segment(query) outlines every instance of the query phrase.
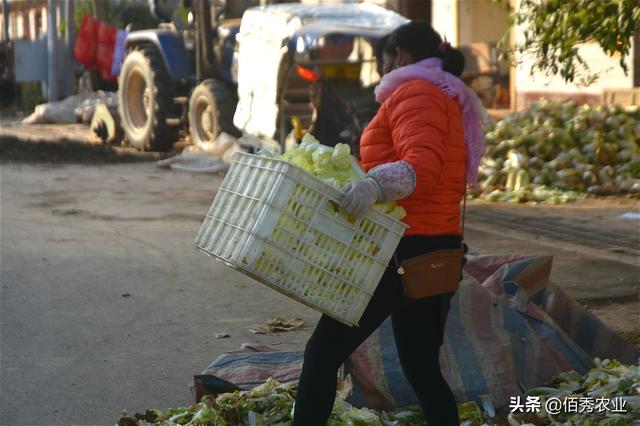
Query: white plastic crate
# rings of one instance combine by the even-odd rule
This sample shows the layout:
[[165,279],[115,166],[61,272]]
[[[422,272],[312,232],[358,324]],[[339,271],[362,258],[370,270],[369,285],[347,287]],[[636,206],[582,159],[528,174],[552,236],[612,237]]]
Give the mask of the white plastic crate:
[[357,325],[407,226],[394,218],[372,209],[363,216],[352,221],[337,213],[337,205],[342,195],[340,191],[287,162],[238,152],[218,191],[194,242],[195,246],[255,279],[290,297],[351,326]]

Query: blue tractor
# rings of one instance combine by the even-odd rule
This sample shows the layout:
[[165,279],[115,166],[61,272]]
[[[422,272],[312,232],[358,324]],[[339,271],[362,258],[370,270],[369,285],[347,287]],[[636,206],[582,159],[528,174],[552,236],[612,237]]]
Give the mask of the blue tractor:
[[143,150],[166,151],[179,139],[179,133],[187,124],[193,143],[211,143],[222,131],[235,135],[239,133],[233,124],[233,116],[237,102],[237,92],[234,68],[234,52],[242,14],[246,8],[257,5],[260,0],[235,0],[224,3],[214,0],[183,0],[184,10],[188,11],[187,24],[183,25],[173,22],[159,0],[149,0],[152,8],[163,22],[158,29],[135,31],[128,34],[126,42],[126,55],[123,61],[119,78],[119,113],[122,126],[129,144]]
[[[282,3],[277,0],[270,0],[268,5],[256,7],[260,0],[227,0],[222,7],[219,0],[192,0],[187,29],[181,32],[175,23],[164,23],[160,29],[131,32],[126,41],[128,52],[123,63],[119,80],[119,104],[122,126],[130,144],[141,149],[168,150],[178,138],[179,132],[187,123],[192,142],[197,145],[212,143],[222,131],[238,137],[242,128],[243,141],[253,146],[275,146],[284,151],[293,127],[298,138],[307,128],[322,144],[350,143],[356,154],[361,131],[377,110],[372,90],[380,78],[376,48],[377,40],[408,20],[398,14],[369,3],[319,4]],[[155,13],[167,22],[168,14]],[[154,5],[163,0],[149,0]]]

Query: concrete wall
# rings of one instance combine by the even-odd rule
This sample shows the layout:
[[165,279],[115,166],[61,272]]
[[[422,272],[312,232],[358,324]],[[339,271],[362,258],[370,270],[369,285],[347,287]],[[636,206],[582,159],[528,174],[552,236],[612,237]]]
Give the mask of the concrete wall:
[[495,5],[489,0],[463,0],[458,2],[458,44],[463,45],[478,42],[498,42],[508,29],[509,12]]
[[432,24],[438,32],[453,44],[458,46],[478,42],[496,42],[500,39],[507,29],[508,12],[497,6],[490,0],[432,0]]

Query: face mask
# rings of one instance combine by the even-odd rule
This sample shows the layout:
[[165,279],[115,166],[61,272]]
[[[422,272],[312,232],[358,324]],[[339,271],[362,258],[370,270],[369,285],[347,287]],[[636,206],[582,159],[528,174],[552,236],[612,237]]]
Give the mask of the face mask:
[[410,63],[410,61],[406,59],[406,54],[402,53],[404,52],[397,51],[388,67],[384,67],[385,74],[394,70],[402,67]]
[[411,62],[407,60],[406,55],[402,52],[398,51],[394,59],[393,68],[391,69],[397,69],[406,65],[410,63]]

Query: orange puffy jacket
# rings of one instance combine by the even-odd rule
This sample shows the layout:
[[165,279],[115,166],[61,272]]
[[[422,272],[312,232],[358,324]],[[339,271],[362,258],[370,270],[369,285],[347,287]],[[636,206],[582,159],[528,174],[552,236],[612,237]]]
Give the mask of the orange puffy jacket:
[[360,145],[361,163],[366,171],[380,164],[402,160],[410,163],[416,173],[416,188],[412,195],[396,202],[408,212],[404,222],[410,226],[404,235],[460,235],[460,205],[465,189],[466,146],[460,105],[436,86],[424,80],[412,80],[401,85],[385,101],[362,135]]

